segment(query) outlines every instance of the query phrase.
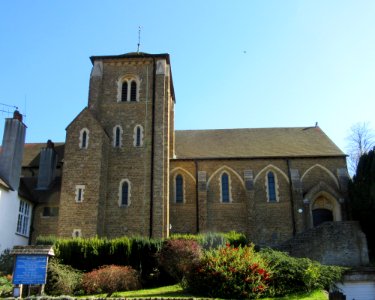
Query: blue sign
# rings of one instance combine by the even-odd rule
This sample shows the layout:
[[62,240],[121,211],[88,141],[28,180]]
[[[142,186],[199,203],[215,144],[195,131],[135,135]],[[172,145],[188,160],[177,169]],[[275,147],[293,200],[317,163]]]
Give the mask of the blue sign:
[[43,255],[16,255],[16,261],[15,266],[13,274],[13,284],[45,284],[46,282],[47,260],[47,256]]

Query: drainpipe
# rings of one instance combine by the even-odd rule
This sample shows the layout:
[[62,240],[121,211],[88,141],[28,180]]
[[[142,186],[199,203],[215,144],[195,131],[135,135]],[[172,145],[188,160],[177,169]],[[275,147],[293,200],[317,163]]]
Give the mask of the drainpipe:
[[293,191],[291,175],[290,170],[290,163],[289,159],[286,159],[287,166],[288,170],[289,186],[290,191],[291,203],[291,208],[292,222],[293,236],[297,235],[296,234],[296,224],[295,217],[294,204],[294,200]]
[[151,124],[152,128],[151,137],[151,169],[150,190],[150,216],[149,233],[149,237],[152,238],[153,226],[153,200],[154,186],[153,188],[154,182],[154,147],[155,125],[155,111],[156,89],[155,91],[156,83],[156,61],[154,56],[153,58],[153,69],[152,90],[153,88],[152,95],[152,117]]
[[198,234],[200,229],[199,226],[199,190],[198,171],[198,161],[196,160],[194,160],[195,168],[196,186],[196,230]]

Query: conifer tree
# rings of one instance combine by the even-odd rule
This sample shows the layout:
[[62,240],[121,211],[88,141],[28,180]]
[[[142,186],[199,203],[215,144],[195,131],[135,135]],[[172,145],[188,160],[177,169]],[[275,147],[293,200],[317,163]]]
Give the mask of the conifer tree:
[[349,185],[349,192],[351,203],[351,208],[353,219],[360,221],[363,230],[366,235],[371,259],[375,259],[375,230],[374,232],[375,224],[375,148],[367,153],[365,153],[361,156],[358,164],[356,173]]

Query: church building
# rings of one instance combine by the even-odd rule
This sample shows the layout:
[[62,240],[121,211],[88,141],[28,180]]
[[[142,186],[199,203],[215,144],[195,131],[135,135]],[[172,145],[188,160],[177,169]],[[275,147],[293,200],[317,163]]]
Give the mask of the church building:
[[159,238],[168,236],[172,233],[193,233],[237,231],[245,233],[254,243],[261,245],[278,245],[325,222],[347,221],[347,185],[348,177],[345,154],[333,143],[319,127],[226,129],[210,130],[174,130],[174,108],[176,101],[169,54],[128,53],[123,55],[90,57],[93,66],[91,71],[88,104],[67,127],[65,143],[25,144],[23,164],[23,176],[21,180],[35,203],[31,236],[33,241],[39,235],[56,235],[66,237],[92,237],[96,235],[111,238],[127,235],[139,235]]

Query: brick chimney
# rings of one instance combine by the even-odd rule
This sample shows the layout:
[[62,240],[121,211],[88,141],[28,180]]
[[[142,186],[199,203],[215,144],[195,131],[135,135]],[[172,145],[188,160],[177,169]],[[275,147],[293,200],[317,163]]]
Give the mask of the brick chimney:
[[39,164],[39,169],[37,187],[38,190],[44,190],[48,189],[52,181],[54,180],[57,161],[57,156],[56,152],[54,148],[54,143],[50,140],[47,141],[47,146],[41,150]]
[[2,146],[2,150],[0,154],[0,175],[10,186],[14,190],[18,190],[21,175],[23,154],[25,139],[26,129],[26,125],[22,121],[22,115],[16,110],[13,115],[13,118],[6,118]]

